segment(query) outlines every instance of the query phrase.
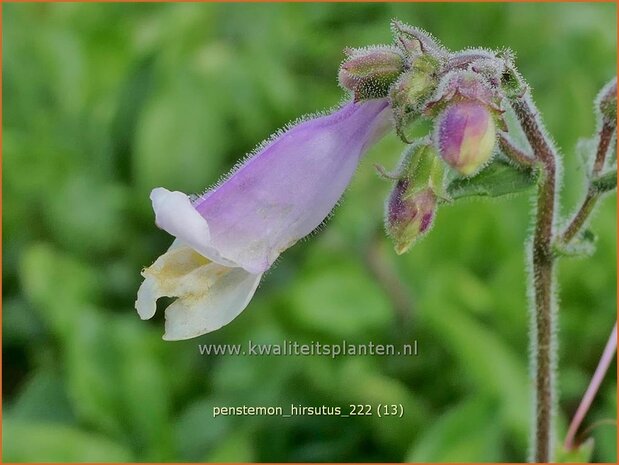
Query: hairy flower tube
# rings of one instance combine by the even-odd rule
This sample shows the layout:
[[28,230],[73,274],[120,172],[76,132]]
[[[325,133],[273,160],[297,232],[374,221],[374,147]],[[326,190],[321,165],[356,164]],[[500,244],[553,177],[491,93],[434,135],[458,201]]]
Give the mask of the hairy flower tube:
[[252,297],[264,272],[268,270],[281,253],[319,226],[329,214],[344,192],[366,150],[391,127],[391,115],[386,98],[357,103],[349,102],[333,113],[307,120],[293,126],[270,140],[236,169],[221,183],[194,200],[181,192],[172,192],[160,187],[153,190],[151,196],[157,226],[176,237],[172,246],[142,273],[144,280],[138,292],[136,308],[141,319],[149,319],[156,313],[156,300],[163,296],[177,298],[167,309],[164,340],[180,340],[195,337],[215,330],[229,323],[245,309]]

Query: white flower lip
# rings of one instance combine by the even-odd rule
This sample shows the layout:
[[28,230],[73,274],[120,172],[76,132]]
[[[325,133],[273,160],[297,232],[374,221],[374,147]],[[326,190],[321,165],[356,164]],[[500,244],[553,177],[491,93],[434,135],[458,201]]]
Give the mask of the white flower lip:
[[218,329],[227,324],[239,315],[247,306],[259,284],[262,274],[252,274],[239,267],[230,268],[214,262],[204,257],[188,245],[176,240],[165,254],[161,255],[154,264],[141,272],[145,279],[139,289],[135,307],[141,319],[151,319],[156,311],[156,300],[163,296],[177,298],[165,311],[166,318],[164,340],[172,341],[193,338]]

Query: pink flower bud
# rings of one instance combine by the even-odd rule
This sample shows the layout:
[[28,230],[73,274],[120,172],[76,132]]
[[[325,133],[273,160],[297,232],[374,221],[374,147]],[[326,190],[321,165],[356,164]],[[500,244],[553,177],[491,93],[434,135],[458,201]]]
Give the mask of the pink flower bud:
[[425,235],[431,229],[437,206],[437,197],[430,187],[410,194],[410,182],[406,177],[397,182],[387,202],[386,221],[387,232],[394,242],[394,247],[397,254],[402,254],[408,251],[417,239]]
[[338,78],[341,86],[353,92],[356,100],[379,98],[385,97],[391,85],[397,78],[404,68],[404,62],[402,57],[395,47],[381,46],[364,49],[354,49],[347,52],[349,56],[341,65]]
[[462,174],[468,176],[474,174],[488,161],[492,154],[496,137],[495,123],[490,109],[480,101],[465,100],[455,102],[445,108],[438,121],[438,129],[436,133],[436,143],[441,158],[450,166]]

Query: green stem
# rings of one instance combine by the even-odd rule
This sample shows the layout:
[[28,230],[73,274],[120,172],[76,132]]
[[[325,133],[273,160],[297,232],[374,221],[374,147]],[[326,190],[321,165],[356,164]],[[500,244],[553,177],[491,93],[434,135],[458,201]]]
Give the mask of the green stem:
[[535,164],[535,160],[532,156],[516,146],[506,133],[500,132],[497,135],[498,143],[500,150],[510,159],[520,166],[530,168]]
[[604,167],[606,159],[615,130],[615,126],[612,121],[604,120],[600,131],[597,151],[591,175],[591,181],[584,199],[580,207],[574,215],[561,237],[562,242],[567,244],[574,238],[583,227],[590,216],[598,200],[604,191],[595,184]]
[[512,105],[541,169],[541,175],[538,187],[535,226],[531,253],[534,309],[532,321],[532,353],[534,358],[532,362],[535,374],[535,418],[533,434],[532,460],[536,462],[549,462],[552,458],[552,446],[553,420],[556,401],[555,378],[556,355],[557,347],[555,339],[556,329],[554,302],[554,278],[552,246],[555,217],[556,187],[556,155],[545,136],[533,102],[526,95],[513,99]]

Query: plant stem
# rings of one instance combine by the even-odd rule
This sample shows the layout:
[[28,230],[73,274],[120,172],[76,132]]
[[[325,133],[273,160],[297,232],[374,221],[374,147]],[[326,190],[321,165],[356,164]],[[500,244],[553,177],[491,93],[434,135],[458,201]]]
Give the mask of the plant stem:
[[571,241],[582,228],[589,217],[602,193],[594,186],[593,181],[599,176],[603,169],[613,136],[615,129],[614,123],[604,119],[599,135],[599,141],[595,159],[591,175],[591,181],[589,185],[585,199],[565,230],[561,238],[565,244]]
[[554,277],[552,247],[555,216],[556,186],[556,155],[545,136],[534,103],[525,95],[514,98],[512,105],[541,169],[541,174],[538,187],[535,226],[532,247],[532,255],[534,314],[532,320],[532,344],[533,364],[535,375],[535,418],[533,436],[532,459],[536,462],[549,462],[552,458],[552,441],[554,408],[556,400],[554,369],[556,365],[555,316],[553,297],[554,287]]
[[536,161],[532,156],[516,146],[506,133],[500,132],[497,134],[498,144],[502,152],[509,158],[517,164],[528,168],[532,167]]
[[591,405],[615,354],[617,346],[617,323],[615,323],[612,331],[597,367],[588,387],[579,405],[570,425],[565,441],[564,446],[565,450],[571,450],[579,445],[574,443],[575,436],[583,420]]

